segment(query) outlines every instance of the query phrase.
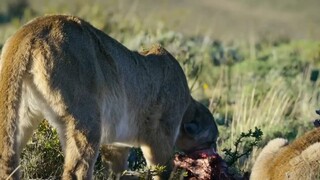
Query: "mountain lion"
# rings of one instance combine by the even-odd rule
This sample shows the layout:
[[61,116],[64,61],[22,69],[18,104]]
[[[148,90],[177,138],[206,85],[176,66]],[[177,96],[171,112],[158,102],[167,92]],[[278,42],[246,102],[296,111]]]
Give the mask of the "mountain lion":
[[141,147],[149,165],[165,164],[170,160],[175,143],[179,149],[186,151],[214,146],[218,132],[216,125],[208,109],[193,99],[189,92],[185,75],[175,58],[160,46],[156,46],[147,51],[141,53],[130,51],[118,42],[79,18],[65,15],[52,15],[38,18],[25,25],[12,36],[5,44],[2,50],[0,68],[0,179],[19,179],[18,167],[20,154],[27,141],[43,118],[47,119],[51,125],[57,129],[64,155],[64,162],[63,179],[91,179],[100,145],[106,145],[101,149],[112,152],[106,155],[107,160],[113,161],[112,168],[116,170],[123,169],[126,151],[117,151],[118,147],[137,146]]
[[320,175],[320,150],[320,128],[316,128],[316,129],[309,131],[289,144],[287,140],[282,138],[277,138],[270,141],[263,149],[256,160],[254,165],[252,171],[250,179],[255,180],[263,179],[268,180],[288,179],[291,180],[301,179],[308,180],[319,179]]

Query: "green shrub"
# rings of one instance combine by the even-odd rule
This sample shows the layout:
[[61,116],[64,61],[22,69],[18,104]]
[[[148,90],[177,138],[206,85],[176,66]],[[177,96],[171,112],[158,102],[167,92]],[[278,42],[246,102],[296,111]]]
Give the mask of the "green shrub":
[[50,126],[47,121],[43,121],[45,122],[41,123],[37,131],[33,136],[26,147],[23,151],[21,156],[22,158],[21,164],[23,169],[22,175],[23,179],[28,179],[45,178],[47,179],[61,176],[62,172],[63,164],[63,157],[59,142],[59,140],[55,129]]

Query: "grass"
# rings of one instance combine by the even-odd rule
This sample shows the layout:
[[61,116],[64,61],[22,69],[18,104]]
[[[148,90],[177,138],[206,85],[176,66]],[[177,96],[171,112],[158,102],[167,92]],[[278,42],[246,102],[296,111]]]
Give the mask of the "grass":
[[[292,140],[313,127],[311,121],[316,118],[315,110],[319,108],[320,95],[318,75],[312,78],[312,72],[320,72],[320,42],[316,40],[296,39],[293,34],[297,32],[293,29],[285,36],[274,35],[275,38],[268,38],[262,34],[256,34],[260,37],[250,36],[246,39],[239,39],[232,37],[228,40],[211,39],[206,30],[200,30],[196,33],[187,33],[183,30],[176,32],[177,28],[170,26],[172,22],[159,23],[155,18],[157,12],[145,18],[145,13],[150,12],[153,6],[145,2],[144,11],[136,14],[137,10],[143,9],[140,3],[135,2],[129,11],[126,1],[115,2],[109,1],[112,10],[105,10],[105,6],[98,4],[103,3],[97,0],[89,6],[82,0],[67,2],[60,1],[54,2],[48,1],[30,0],[28,6],[19,5],[20,0],[4,2],[8,7],[0,10],[0,48],[7,38],[11,35],[24,23],[39,15],[58,12],[75,14],[87,20],[133,50],[141,50],[155,43],[160,43],[170,51],[179,61],[187,76],[189,85],[195,98],[208,105],[219,125],[220,137],[218,141],[219,153],[223,154],[221,149],[232,147],[234,142],[240,134],[256,127],[260,128],[264,134],[259,147],[254,149],[249,157],[242,157],[236,164],[236,168],[243,172],[250,170],[257,155],[263,146],[271,139],[278,137],[283,137]],[[23,154],[22,166],[24,178],[46,178],[59,176],[61,172],[61,164],[63,159],[56,135],[51,127],[44,123],[34,135]],[[265,9],[261,11],[255,11],[264,22],[275,22],[273,17],[265,16],[260,12],[271,12],[272,5],[268,3],[262,7],[254,1],[249,0],[233,1],[220,5],[222,10],[228,9],[237,12],[253,9],[257,7]],[[275,9],[284,10],[291,22],[297,22],[300,26],[304,26],[300,19],[295,20],[296,14],[292,13],[302,5],[295,1],[290,5],[284,5],[286,1],[277,1],[280,5]],[[104,169],[99,158],[96,169],[96,178],[101,180]],[[182,9],[175,10],[169,7],[168,12],[187,17],[191,16]],[[8,10],[9,2],[15,4],[17,12],[13,13]],[[208,1],[202,0],[202,6],[213,6]],[[238,30],[235,26],[235,31],[225,32],[227,34],[236,34],[236,30],[243,31],[241,26]],[[196,6],[190,0],[181,6]],[[310,14],[303,12],[303,17],[309,17],[315,11],[311,10]],[[146,26],[145,21],[154,21],[152,26]],[[312,5],[305,3],[305,9],[312,9]],[[127,13],[115,13],[114,10],[124,11]],[[317,3],[318,1],[309,0],[308,3]],[[227,16],[224,23],[229,22]],[[225,25],[221,29],[227,29]],[[43,159],[49,159],[48,163]],[[223,32],[218,31],[223,36]]]

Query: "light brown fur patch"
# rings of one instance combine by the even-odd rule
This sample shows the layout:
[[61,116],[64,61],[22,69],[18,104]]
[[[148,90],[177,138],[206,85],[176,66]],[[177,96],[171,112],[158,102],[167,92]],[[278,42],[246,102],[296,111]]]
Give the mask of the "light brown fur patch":
[[[274,144],[280,144],[278,143],[272,143],[277,141],[273,139],[262,151],[256,161],[252,170],[251,179],[268,179],[272,180],[283,179],[309,179],[311,180],[319,176],[320,168],[320,151],[315,149],[319,148],[320,136],[320,128],[317,128],[308,132],[294,141],[290,144],[286,146],[281,145],[279,146],[274,146]],[[274,153],[267,153],[270,152],[266,149],[273,149]]]
[[145,49],[141,52],[139,53],[146,56],[149,55],[163,55],[167,54],[167,52],[160,44],[156,44],[154,45],[149,49]]

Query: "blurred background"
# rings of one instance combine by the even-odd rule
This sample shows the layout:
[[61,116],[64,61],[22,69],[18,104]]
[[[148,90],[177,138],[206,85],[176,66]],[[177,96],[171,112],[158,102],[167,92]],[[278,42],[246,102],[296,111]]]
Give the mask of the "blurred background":
[[[187,75],[189,86],[194,97],[209,107],[217,122],[221,133],[218,141],[219,153],[223,156],[222,149],[227,148],[234,149],[234,142],[240,134],[256,127],[260,128],[263,133],[262,139],[249,155],[239,158],[236,163],[232,165],[239,174],[249,172],[258,153],[269,140],[279,136],[291,140],[313,128],[312,122],[317,116],[314,111],[320,107],[319,101],[320,91],[319,86],[320,50],[320,0],[267,0],[263,1],[251,0],[160,0],[156,1],[146,0],[93,0],[89,1],[81,0],[57,0],[53,1],[33,0],[0,0],[0,49],[6,39],[20,27],[35,17],[50,14],[71,14],[81,17],[133,50],[143,50],[156,43],[162,45],[177,58]],[[62,156],[54,129],[44,123],[40,127],[24,152],[22,164],[24,168],[23,176],[27,178],[50,177],[57,177],[61,171]],[[237,151],[245,151],[250,139],[237,147]],[[97,172],[103,172],[103,167],[99,166]],[[44,162],[43,159],[51,159],[52,163]]]
[[[277,38],[282,37],[302,39],[319,39],[320,36],[317,30],[319,30],[320,18],[318,11],[320,6],[320,2],[316,0],[298,1],[300,0],[269,0],[265,1],[247,0],[200,0],[196,1],[192,0],[162,0],[158,1],[138,0],[131,1],[122,0],[113,2],[111,1],[106,2],[107,10],[111,9],[115,13],[125,13],[129,16],[137,16],[147,26],[157,27],[159,21],[172,30],[181,32],[187,35],[207,35],[215,39],[229,40],[255,38],[257,39],[264,38]],[[117,2],[117,8],[114,8],[114,2]]]
[[63,0],[50,1],[32,0],[1,0],[1,11],[0,22],[4,23],[9,21],[13,18],[20,17],[25,13],[26,7],[30,10],[32,14],[41,15],[55,13],[64,13],[82,16],[97,13],[102,16],[113,14],[122,18],[138,18],[144,26],[150,28],[156,28],[161,24],[172,30],[180,32],[189,35],[207,35],[213,38],[227,40],[254,38],[258,39],[263,38],[278,38],[311,39],[319,39],[320,17],[318,11],[320,4],[319,0],[307,0],[303,1],[295,0],[269,0],[265,1],[247,0],[200,0],[196,1],[192,0],[161,0],[157,1],[145,0],[94,0],[89,2],[82,0],[63,1]]

